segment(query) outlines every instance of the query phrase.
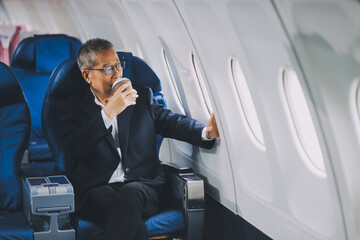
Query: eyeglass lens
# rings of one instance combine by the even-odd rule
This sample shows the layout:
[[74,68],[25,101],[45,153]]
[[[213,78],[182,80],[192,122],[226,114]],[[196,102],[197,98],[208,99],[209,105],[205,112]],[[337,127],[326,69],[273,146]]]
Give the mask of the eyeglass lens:
[[113,74],[113,70],[115,67],[118,71],[122,71],[125,66],[124,67],[121,65],[125,65],[125,62],[121,62],[121,63],[114,66],[106,67],[104,70],[106,75],[107,74]]

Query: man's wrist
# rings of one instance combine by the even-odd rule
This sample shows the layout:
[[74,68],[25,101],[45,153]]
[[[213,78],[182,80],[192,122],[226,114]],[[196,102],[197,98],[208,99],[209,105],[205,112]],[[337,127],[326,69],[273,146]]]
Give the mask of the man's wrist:
[[207,131],[207,127],[204,127],[202,131],[202,135],[201,133],[202,139],[204,141],[211,141],[212,139],[213,138],[209,138],[208,134],[210,133]]
[[205,132],[206,134],[206,138],[210,140],[212,139],[209,135],[209,131],[206,130]]
[[103,110],[107,117],[111,120],[115,115],[116,114],[113,114],[111,110],[108,110],[110,109],[105,106],[103,109]]

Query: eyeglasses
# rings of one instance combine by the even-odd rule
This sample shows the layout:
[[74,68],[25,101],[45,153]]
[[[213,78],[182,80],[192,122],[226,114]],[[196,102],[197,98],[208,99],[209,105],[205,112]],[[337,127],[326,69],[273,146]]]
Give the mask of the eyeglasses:
[[[121,67],[122,63],[119,63],[119,64],[103,68],[104,69],[99,69],[85,68],[88,70],[96,70],[105,71],[103,72],[107,75],[113,74],[114,72],[115,67],[118,71],[123,71],[123,67],[122,66]],[[126,64],[124,63],[123,63],[124,66]]]

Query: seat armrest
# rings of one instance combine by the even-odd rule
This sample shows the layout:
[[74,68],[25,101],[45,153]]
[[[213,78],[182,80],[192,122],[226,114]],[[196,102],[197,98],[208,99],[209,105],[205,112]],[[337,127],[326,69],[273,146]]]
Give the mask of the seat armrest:
[[161,163],[161,164],[167,173],[172,173],[176,174],[180,176],[185,175],[192,175],[194,174],[193,169],[184,165],[179,164],[175,163]]
[[70,223],[70,213],[74,212],[75,209],[73,188],[70,182],[62,172],[61,170],[54,168],[27,168],[21,170],[23,195],[23,213],[34,230],[34,240],[45,240],[49,239],[56,240],[60,240],[64,239],[75,240],[75,232]]
[[178,209],[182,209],[183,213],[184,213],[185,223],[187,227],[186,234],[186,239],[193,240],[202,239],[202,234],[204,218],[204,198],[204,183],[202,179],[196,175],[194,175],[193,169],[188,167],[177,164],[171,163],[172,164],[167,163],[162,165],[166,172],[167,190],[170,196],[171,205]]

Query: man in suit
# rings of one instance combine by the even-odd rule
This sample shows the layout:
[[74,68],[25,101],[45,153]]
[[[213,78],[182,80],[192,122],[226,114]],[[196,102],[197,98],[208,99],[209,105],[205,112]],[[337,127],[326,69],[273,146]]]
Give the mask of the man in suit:
[[214,116],[211,117],[207,127],[197,121],[178,114],[173,113],[157,103],[154,99],[150,88],[133,88],[130,81],[124,81],[115,92],[112,88],[113,83],[122,77],[122,69],[118,56],[111,43],[102,39],[91,39],[80,48],[78,54],[78,64],[84,79],[90,86],[68,98],[59,106],[63,131],[62,140],[66,148],[66,152],[75,161],[69,177],[74,185],[78,214],[91,220],[105,227],[104,239],[147,239],[147,231],[143,219],[157,213],[162,200],[167,197],[163,193],[164,174],[159,161],[156,145],[156,134],[188,142],[200,147],[211,148],[214,143],[213,139],[219,136]]

